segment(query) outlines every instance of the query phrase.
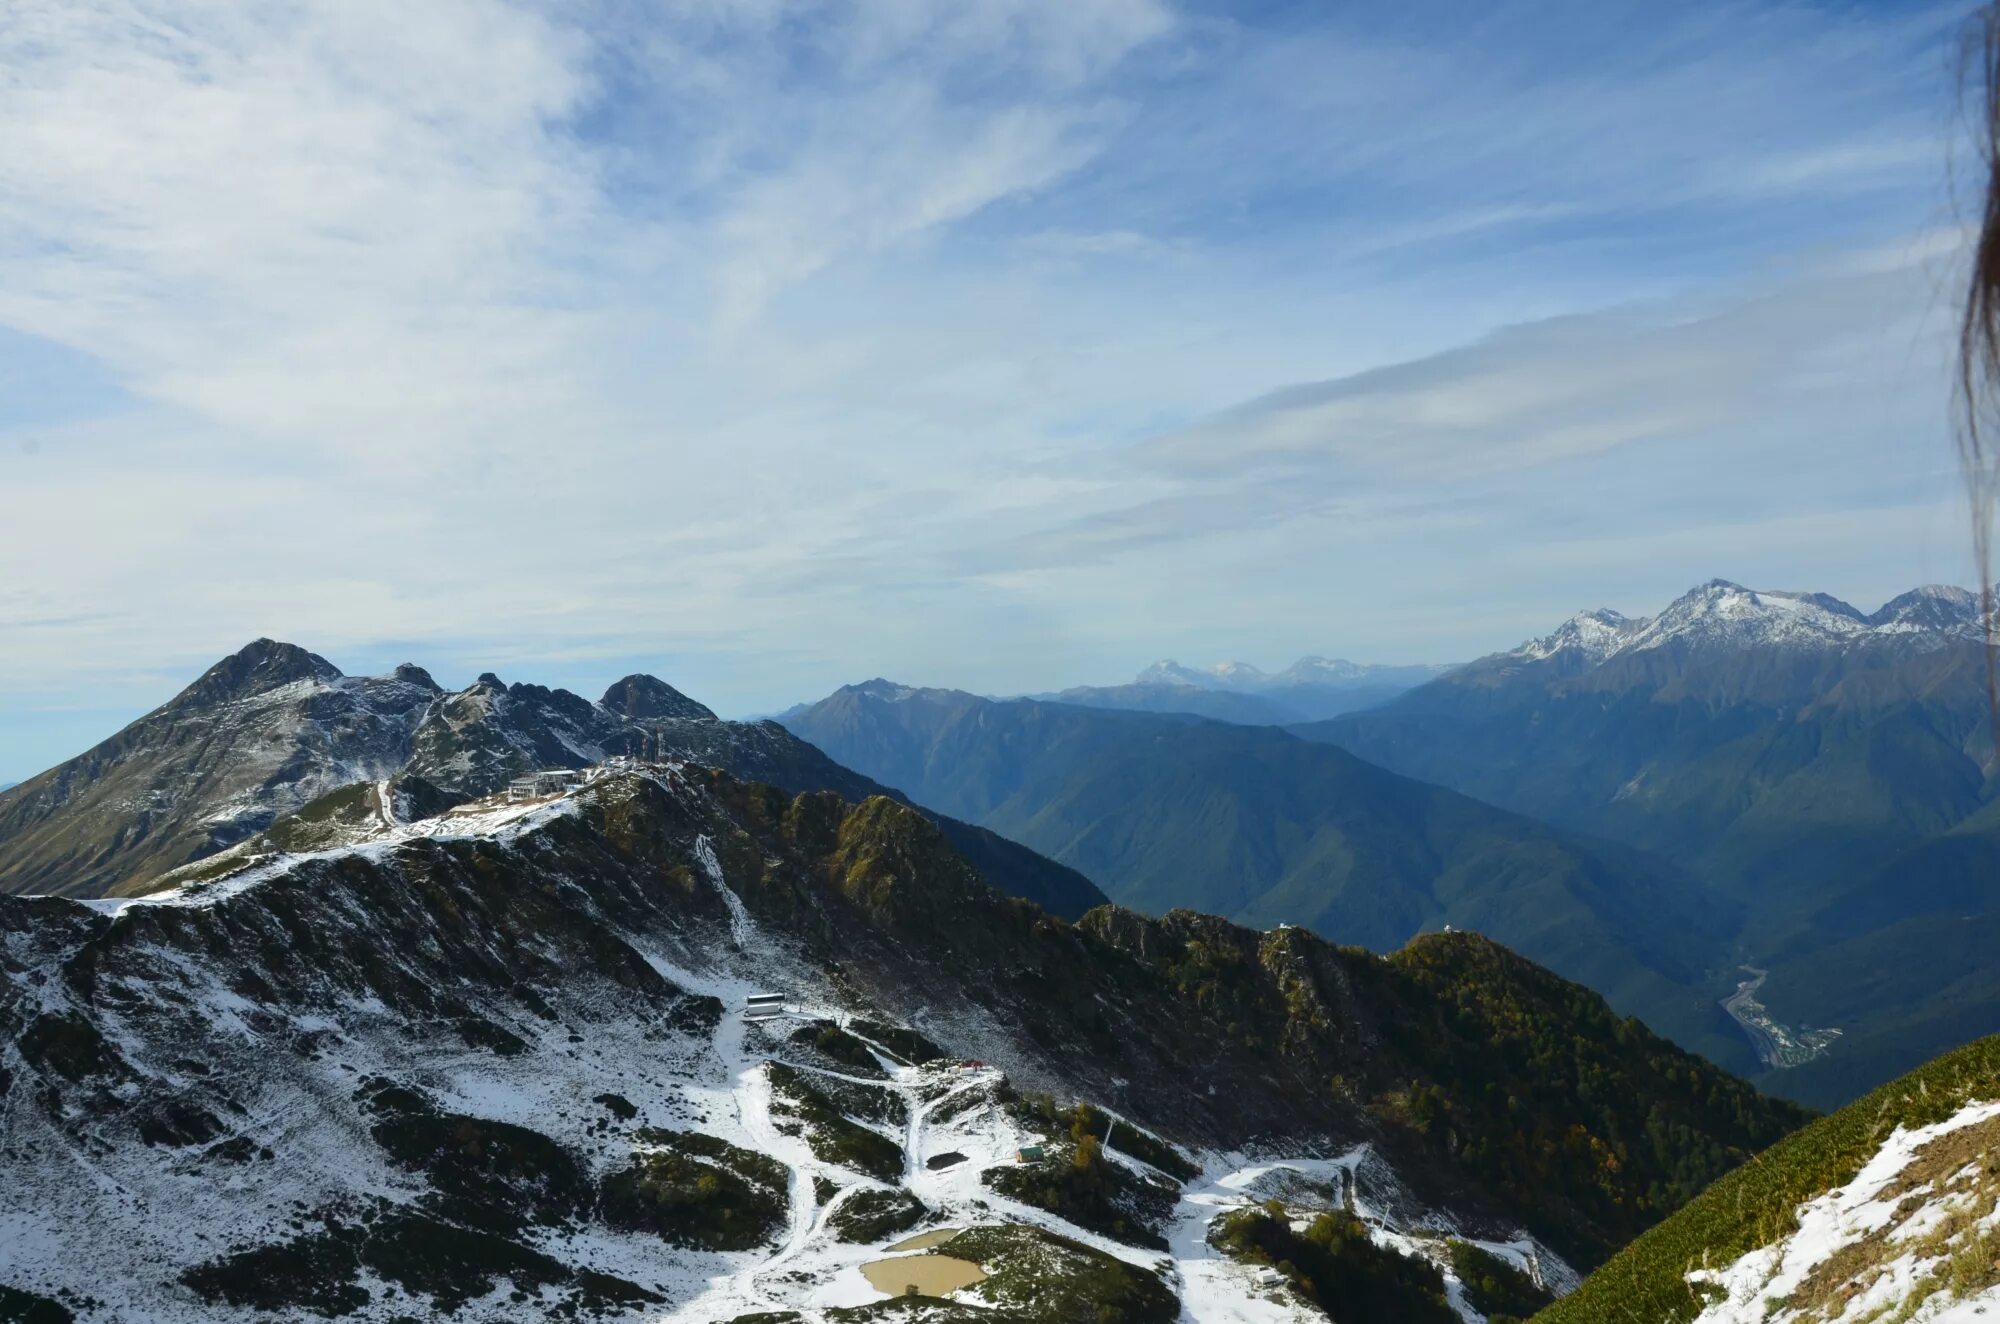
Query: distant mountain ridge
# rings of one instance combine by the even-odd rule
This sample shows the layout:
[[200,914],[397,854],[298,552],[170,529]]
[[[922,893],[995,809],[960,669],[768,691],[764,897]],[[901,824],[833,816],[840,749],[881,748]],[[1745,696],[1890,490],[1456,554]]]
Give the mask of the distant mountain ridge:
[[1206,668],[1190,668],[1170,659],[1152,663],[1129,684],[1116,686],[1082,686],[1027,697],[1084,706],[1165,713],[1180,712],[1248,725],[1276,725],[1320,719],[1379,704],[1450,669],[1444,666],[1403,666],[1363,664],[1308,655],[1280,672],[1268,673],[1249,663],[1231,660]]
[[1257,925],[1300,923],[1336,940],[1387,951],[1422,930],[1448,924],[1485,933],[1609,996],[1615,1006],[1726,1066],[1754,1067],[1747,1045],[1703,987],[1705,954],[1719,952],[1732,922],[1728,906],[1670,867],[1607,843],[1590,842],[1440,788],[1405,778],[1274,729],[1226,724],[1182,715],[1108,711],[1032,700],[993,701],[958,691],[914,688],[880,679],[846,687],[787,720],[792,729],[840,762],[909,794],[918,803],[992,829],[1089,874],[1116,902],[1154,913],[1185,906]]
[[[1337,744],[1376,764],[1571,829],[1670,857],[1743,906],[1742,958],[1771,973],[1758,996],[1779,1020],[1845,1030],[1825,1056],[1767,1081],[1816,1102],[1836,1103],[1961,1041],[1982,1017],[2000,1017],[2000,983],[1960,938],[1990,923],[2000,895],[2000,812],[1994,805],[1993,740],[1978,597],[1965,589],[1933,585],[1901,594],[1869,613],[1825,593],[1761,591],[1711,579],[1647,618],[1600,610],[1576,614],[1547,635],[1461,667],[1376,709],[1289,728],[1298,735]],[[1863,968],[1878,974],[1871,1000],[1833,972]]]
[[1767,647],[1802,649],[1887,645],[1926,650],[1982,640],[1977,593],[1953,586],[1930,585],[1901,594],[1870,615],[1828,594],[1754,590],[1717,578],[1688,591],[1653,618],[1631,618],[1605,608],[1577,614],[1549,635],[1473,664],[1490,665],[1504,660],[1539,661],[1571,654],[1594,668],[1617,656],[1676,645],[1696,649]]
[[[683,758],[792,791],[829,790],[859,801],[886,788],[834,762],[775,722],[731,723],[654,676],[632,675],[615,682],[597,704],[564,689],[504,681],[489,671],[461,691],[445,691],[422,668],[406,664],[383,677],[348,677],[326,659],[294,645],[261,638],[211,667],[173,699],[91,750],[0,794],[0,892],[94,897],[117,892],[241,842],[343,786],[380,782],[386,802],[409,797],[430,809],[492,793],[526,772],[593,764],[617,753]],[[1105,899],[1087,879],[987,830],[940,818],[939,826],[997,885],[1072,919]]]
[[1268,673],[1248,662],[1226,661],[1204,668],[1187,667],[1169,658],[1154,663],[1140,672],[1134,683],[1185,684],[1201,688],[1253,692],[1304,685],[1349,685],[1361,683],[1417,683],[1449,668],[1442,666],[1361,664],[1346,660],[1307,655],[1280,672]]

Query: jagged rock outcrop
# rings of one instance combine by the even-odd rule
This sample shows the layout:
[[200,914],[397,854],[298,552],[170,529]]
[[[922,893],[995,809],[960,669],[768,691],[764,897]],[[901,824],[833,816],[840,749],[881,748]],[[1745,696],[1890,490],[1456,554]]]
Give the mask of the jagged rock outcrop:
[[[386,677],[349,678],[324,659],[290,644],[259,640],[211,668],[173,700],[83,755],[0,795],[0,893],[42,893],[86,897],[141,891],[162,874],[237,844],[342,788],[349,788],[349,810],[398,818],[432,814],[445,805],[493,793],[521,774],[552,768],[582,768],[619,754],[689,759],[794,791],[829,790],[858,801],[887,789],[841,766],[775,722],[731,723],[654,677],[634,674],[616,682],[596,704],[569,691],[482,675],[464,690],[445,692],[421,667],[405,664]],[[1082,875],[986,830],[939,817],[939,825],[995,885],[1073,918],[1105,897]],[[360,783],[385,784],[369,802]]]

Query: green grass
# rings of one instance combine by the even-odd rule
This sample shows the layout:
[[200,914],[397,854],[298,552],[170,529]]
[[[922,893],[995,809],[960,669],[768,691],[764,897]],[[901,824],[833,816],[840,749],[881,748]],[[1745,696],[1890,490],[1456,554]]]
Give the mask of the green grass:
[[793,729],[848,767],[909,792],[928,807],[981,824],[1083,872],[1119,904],[1155,915],[1182,906],[1262,927],[1286,920],[1381,952],[1445,921],[1486,932],[1571,977],[1599,984],[1626,1011],[1714,1056],[1735,1049],[1745,1071],[1755,1062],[1697,981],[1730,935],[1727,910],[1692,881],[1632,852],[1566,833],[1277,730],[1026,701],[988,702],[966,694],[926,690],[893,703],[850,689],[786,720]]
[[1081,1130],[1104,1142],[1109,1134],[1107,1148],[1131,1156],[1183,1183],[1200,1175],[1202,1169],[1171,1144],[1123,1119],[1112,1125],[1109,1116],[1094,1105],[1081,1102],[1072,1109],[1059,1109],[1052,1095],[1046,1092],[1034,1092],[1019,1098],[1008,1108],[1014,1115],[1033,1124],[1037,1123],[1053,1132],[1071,1130],[1073,1137]]
[[866,1044],[831,1021],[819,1020],[800,1027],[789,1036],[792,1043],[809,1050],[852,1073],[877,1078],[887,1077],[876,1057]]
[[990,1168],[981,1175],[983,1183],[1003,1195],[1062,1217],[1073,1224],[1133,1245],[1165,1250],[1168,1244],[1160,1232],[1178,1200],[1179,1185],[1165,1179],[1141,1177],[1103,1156],[1098,1138],[1088,1130],[1092,1111],[1082,1106],[1063,1115],[1071,1122],[1069,1141],[1048,1144],[1045,1157],[1038,1163]]
[[70,1324],[75,1315],[68,1308],[55,1300],[5,1286],[0,1284],[0,1324]]
[[374,787],[370,782],[357,782],[324,794],[271,825],[262,835],[271,848],[291,852],[311,851],[337,844],[343,839],[342,829],[369,822],[375,815]]
[[554,1140],[530,1129],[494,1120],[438,1110],[426,1096],[378,1077],[365,1082],[359,1095],[374,1119],[370,1134],[399,1167],[424,1173],[432,1186],[422,1201],[427,1210],[450,1222],[502,1236],[514,1236],[528,1225],[555,1226],[573,1222],[587,1211],[591,1202],[590,1184],[577,1158]]
[[350,1219],[324,1212],[322,1229],[286,1241],[237,1251],[183,1272],[179,1281],[204,1301],[275,1312],[294,1319],[300,1311],[325,1316],[348,1315],[368,1304],[372,1295],[359,1281],[364,1270],[414,1296],[427,1298],[447,1316],[506,1280],[520,1293],[534,1293],[546,1287],[562,1288],[575,1304],[557,1307],[553,1314],[571,1314],[577,1305],[590,1312],[664,1302],[660,1297],[624,1280],[590,1270],[575,1270],[538,1251],[492,1233],[453,1225],[415,1212],[379,1204]]
[[[828,1309],[825,1317],[834,1324],[859,1324],[876,1321],[897,1321],[903,1324],[1021,1324],[1017,1316],[998,1316],[986,1309],[935,1298],[904,1296],[860,1306]],[[779,1324],[802,1321],[802,1316],[787,1316]],[[746,1324],[740,1318],[731,1324]]]
[[864,1084],[805,1071],[796,1078],[807,1084],[840,1114],[853,1121],[877,1123],[899,1131],[906,1127],[909,1119],[909,1105],[903,1094],[891,1088]]
[[1638,1238],[1588,1278],[1578,1290],[1535,1316],[1535,1324],[1607,1324],[1628,1319],[1636,1324],[1683,1324],[1698,1315],[1704,1303],[1684,1275],[1703,1265],[1718,1268],[1795,1230],[1797,1205],[1852,1179],[1895,1128],[1928,1125],[1944,1119],[1968,1102],[2000,1098],[2000,1036],[1992,1036],[1949,1053],[1790,1136],[1721,1179],[1677,1213]]

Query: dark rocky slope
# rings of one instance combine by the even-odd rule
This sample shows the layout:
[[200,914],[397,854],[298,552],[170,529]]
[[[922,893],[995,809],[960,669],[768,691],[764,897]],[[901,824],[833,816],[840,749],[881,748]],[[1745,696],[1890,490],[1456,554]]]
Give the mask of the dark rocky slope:
[[[387,781],[391,801],[424,812],[499,790],[513,777],[547,768],[581,768],[619,753],[690,759],[794,791],[829,790],[858,801],[886,789],[839,765],[774,722],[730,723],[653,676],[633,675],[617,681],[597,704],[565,690],[503,681],[488,672],[464,690],[448,693],[413,665],[379,678],[345,677],[326,660],[292,645],[260,640],[217,664],[166,705],[77,758],[0,795],[0,892],[95,897],[141,890],[159,875],[236,844],[336,789],[360,782]],[[988,830],[939,817],[939,825],[995,884],[1071,919],[1105,899],[1086,877]]]
[[[1288,929],[1262,935],[1187,914],[1156,921],[1104,908],[1073,926],[991,888],[925,817],[891,800],[791,794],[693,767],[610,777],[525,815],[493,808],[393,830],[369,844],[254,864],[112,912],[59,898],[0,898],[0,1220],[12,1230],[11,1287],[55,1300],[111,1302],[86,1317],[203,1317],[216,1303],[373,1316],[399,1300],[481,1313],[519,1292],[546,1313],[636,1311],[651,1299],[682,1300],[727,1251],[684,1245],[631,1211],[632,1181],[657,1191],[688,1164],[719,1174],[700,1188],[738,1211],[750,1243],[781,1236],[785,1216],[725,1108],[749,1108],[753,1032],[717,994],[774,985],[794,1000],[917,1028],[940,1047],[1004,1069],[1011,1088],[1098,1101],[1181,1146],[1331,1154],[1367,1141],[1420,1204],[1493,1236],[1524,1226],[1580,1265],[1594,1262],[1701,1184],[1796,1124],[1798,1115],[1609,1013],[1598,998],[1471,936],[1430,938],[1387,961]],[[826,1198],[795,1174],[790,1205]]]

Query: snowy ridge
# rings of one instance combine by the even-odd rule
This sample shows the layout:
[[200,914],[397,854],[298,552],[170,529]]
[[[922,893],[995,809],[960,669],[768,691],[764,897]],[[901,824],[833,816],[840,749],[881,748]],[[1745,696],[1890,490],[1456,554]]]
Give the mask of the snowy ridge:
[[[182,880],[168,874],[164,886],[141,895],[79,900],[78,904],[111,916],[144,906],[209,906],[284,874],[300,864],[352,855],[382,860],[401,845],[419,840],[486,839],[505,844],[526,831],[575,812],[578,802],[573,794],[517,804],[496,796],[454,808],[432,818],[406,823],[395,821],[381,782],[372,789],[380,815],[350,840],[320,851],[257,853],[239,847],[180,872],[199,876]],[[677,764],[667,774],[679,772]]]
[[383,676],[353,677],[296,645],[260,639],[211,667],[167,704],[80,756],[0,794],[0,893],[94,896],[125,890],[247,840],[316,800],[357,783],[387,783],[394,796],[409,782],[426,803],[489,795],[515,777],[547,768],[581,768],[617,755],[692,757],[772,781],[828,775],[828,768],[806,767],[799,742],[775,725],[729,723],[653,676],[627,675],[595,702],[565,690],[503,681],[487,672],[462,690],[445,691],[421,668],[406,663]]
[[1625,617],[1610,609],[1598,609],[1577,614],[1548,636],[1524,644],[1511,655],[1530,660],[1540,660],[1560,654],[1575,654],[1593,666],[1624,648],[1637,633],[1645,627],[1646,622]]
[[1751,590],[1719,578],[1694,588],[1652,618],[1629,618],[1607,608],[1577,614],[1549,635],[1524,643],[1501,658],[1532,662],[1565,656],[1592,668],[1612,658],[1673,645],[1694,649],[1841,649],[1880,642],[1922,650],[1982,639],[1977,596],[1963,589],[1931,585],[1896,597],[1871,616],[1826,594]]

